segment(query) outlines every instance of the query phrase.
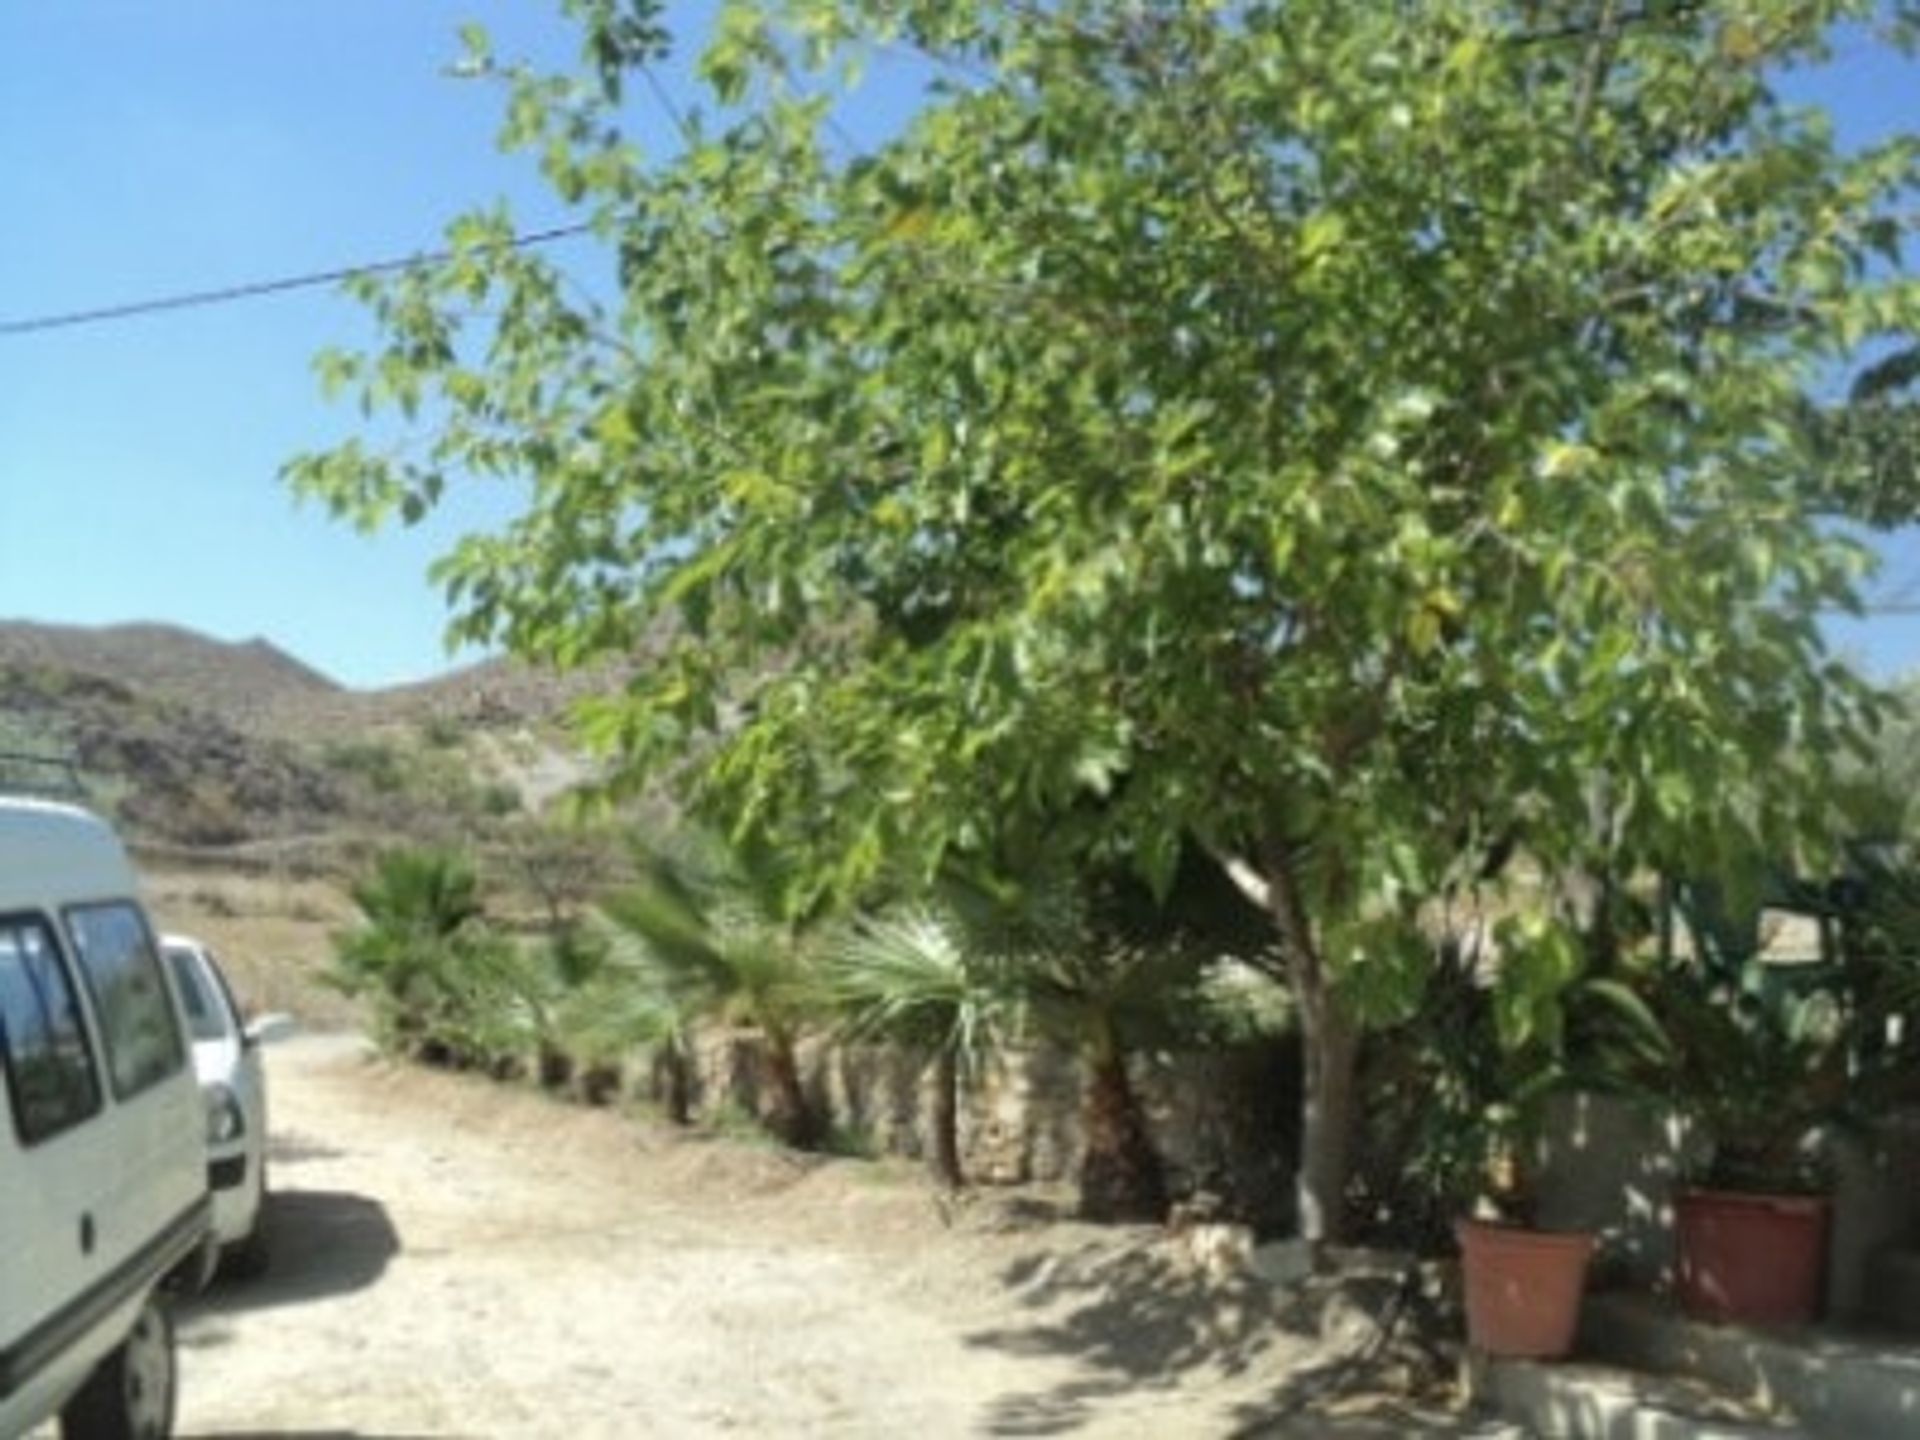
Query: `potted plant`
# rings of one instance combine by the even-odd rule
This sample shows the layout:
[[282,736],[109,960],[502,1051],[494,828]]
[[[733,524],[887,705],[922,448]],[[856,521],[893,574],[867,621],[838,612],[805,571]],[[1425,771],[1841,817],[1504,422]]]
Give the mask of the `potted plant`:
[[1471,1212],[1455,1221],[1455,1236],[1460,1249],[1468,1341],[1475,1350],[1487,1355],[1518,1358],[1560,1358],[1572,1348],[1596,1237],[1592,1231],[1545,1230],[1534,1223],[1523,1171],[1533,1136],[1520,1108],[1502,1106],[1488,1112],[1487,1184]]
[[1503,977],[1492,994],[1490,1033],[1480,1040],[1482,1102],[1462,1154],[1477,1167],[1469,1213],[1457,1220],[1469,1343],[1480,1352],[1501,1357],[1558,1358],[1572,1349],[1597,1236],[1592,1231],[1548,1229],[1536,1224],[1531,1177],[1550,1098],[1571,1090],[1622,1090],[1664,1046],[1664,1037],[1651,1012],[1628,986],[1605,976],[1567,980],[1579,963],[1574,940],[1559,928],[1537,928],[1522,940],[1533,952],[1508,945],[1504,964],[1517,974]]
[[1846,1008],[1832,992],[1818,989],[1797,992],[1776,968],[1751,959],[1723,979],[1697,963],[1676,964],[1668,970],[1658,1001],[1674,1045],[1674,1087],[1684,1113],[1703,1131],[1712,1157],[1703,1176],[1675,1197],[1676,1293],[1683,1310],[1699,1319],[1772,1326],[1806,1325],[1820,1316],[1831,1205],[1824,1142],[1855,1119]]

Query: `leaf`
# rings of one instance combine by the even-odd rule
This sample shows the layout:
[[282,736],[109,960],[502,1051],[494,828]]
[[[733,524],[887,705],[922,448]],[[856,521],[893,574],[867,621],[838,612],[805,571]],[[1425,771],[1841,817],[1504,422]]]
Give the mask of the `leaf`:
[[1582,473],[1591,468],[1599,459],[1598,452],[1589,446],[1555,441],[1547,445],[1542,453],[1538,470],[1542,477],[1551,480],[1568,478]]
[[935,222],[935,213],[929,206],[916,206],[897,213],[888,224],[884,234],[888,241],[897,244],[911,244],[924,239],[932,232]]

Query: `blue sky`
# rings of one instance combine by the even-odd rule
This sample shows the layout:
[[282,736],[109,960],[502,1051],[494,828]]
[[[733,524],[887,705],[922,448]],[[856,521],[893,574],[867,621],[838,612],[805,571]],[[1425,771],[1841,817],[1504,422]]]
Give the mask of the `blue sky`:
[[[0,7],[0,321],[314,271],[435,248],[443,223],[458,211],[505,197],[525,230],[567,218],[523,162],[495,153],[496,94],[487,86],[445,77],[463,19],[485,23],[502,53],[565,57],[572,39],[543,0],[39,0]],[[375,687],[443,670],[445,607],[424,572],[455,534],[500,518],[503,497],[468,490],[429,526],[365,538],[292,501],[275,476],[285,458],[345,435],[354,413],[322,402],[308,364],[317,349],[370,338],[356,307],[329,289],[0,340],[0,616],[86,624],[162,619],[233,640],[263,635],[348,685]],[[1920,68],[1860,41],[1847,42],[1830,74],[1791,82],[1794,95],[1830,105],[1850,142],[1920,125]],[[1835,639],[1885,672],[1920,665],[1920,616],[1877,616],[1864,627],[1835,627]],[[920,77],[883,64],[843,114],[862,138],[884,134],[910,105]],[[1920,598],[1920,543],[1894,542],[1881,586]],[[676,32],[704,35],[713,5],[673,5]],[[672,143],[664,115],[640,108],[643,136],[662,150]],[[684,103],[692,89],[678,70],[667,81]]]

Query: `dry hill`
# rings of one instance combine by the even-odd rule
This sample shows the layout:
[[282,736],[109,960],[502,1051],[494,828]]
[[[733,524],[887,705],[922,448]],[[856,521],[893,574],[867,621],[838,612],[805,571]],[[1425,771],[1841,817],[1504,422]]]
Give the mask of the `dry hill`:
[[78,761],[95,799],[147,844],[223,848],[415,836],[476,838],[581,778],[584,770],[559,725],[568,701],[605,677],[558,677],[505,661],[488,661],[427,682],[375,691],[349,690],[262,639],[232,644],[167,625],[135,624],[97,628],[0,621],[0,747],[66,754]]

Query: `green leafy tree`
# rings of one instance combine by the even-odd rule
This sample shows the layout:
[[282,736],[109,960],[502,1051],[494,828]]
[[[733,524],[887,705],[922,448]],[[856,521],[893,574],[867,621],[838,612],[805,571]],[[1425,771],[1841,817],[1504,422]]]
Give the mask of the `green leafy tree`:
[[[1815,512],[1869,501],[1818,482],[1832,449],[1807,407],[1881,337],[1914,332],[1920,295],[1906,265],[1916,168],[1913,136],[1845,155],[1824,116],[1782,105],[1772,77],[1825,54],[1836,24],[1880,18],[1903,45],[1920,29],[1912,0],[1435,0],[1422,4],[921,0],[735,0],[700,62],[717,108],[685,117],[681,148],[650,162],[629,137],[627,107],[668,45],[654,0],[568,0],[586,41],[579,75],[548,75],[497,60],[473,31],[467,67],[506,87],[505,145],[528,152],[608,248],[618,293],[585,294],[494,211],[454,221],[449,262],[359,284],[385,337],[373,354],[323,357],[323,383],[426,424],[427,443],[388,453],[360,440],[293,462],[292,485],[361,524],[420,517],[466,476],[523,486],[520,518],[460,543],[439,566],[462,636],[569,663],[653,648],[645,674],[589,711],[588,727],[629,778],[670,773],[693,808],[798,859],[808,892],[854,894],[883,866],[936,870],[1011,823],[1101,800],[1085,848],[1164,884],[1195,837],[1268,914],[1306,1054],[1299,1218],[1307,1236],[1337,1236],[1348,1182],[1359,1036],[1418,1007],[1431,950],[1413,932],[1421,901],[1479,876],[1516,838],[1545,870],[1728,848],[1786,851],[1808,839],[1834,760],[1875,700],[1821,645],[1816,610],[1851,603],[1863,556]],[[848,145],[827,93],[880,50],[911,47],[948,77],[901,132],[864,151]],[[1550,1010],[1579,963],[1578,946],[1543,944],[1500,974],[1507,1004]]]

